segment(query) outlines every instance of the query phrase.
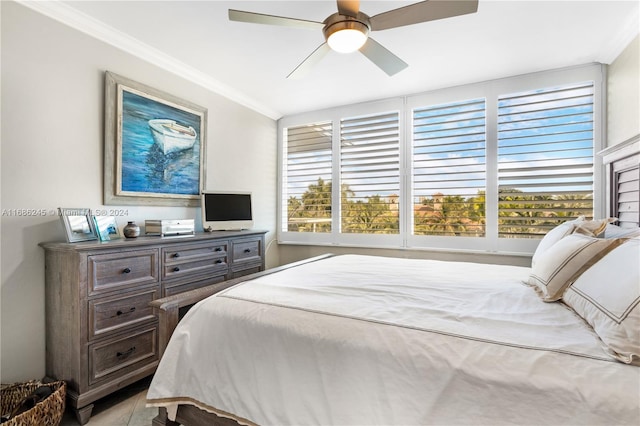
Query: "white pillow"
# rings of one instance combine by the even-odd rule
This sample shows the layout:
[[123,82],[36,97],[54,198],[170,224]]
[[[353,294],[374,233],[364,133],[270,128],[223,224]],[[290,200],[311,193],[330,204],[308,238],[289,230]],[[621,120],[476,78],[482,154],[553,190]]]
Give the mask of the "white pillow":
[[545,252],[556,243],[563,238],[576,232],[586,235],[597,237],[603,234],[608,224],[617,220],[616,218],[610,218],[589,220],[585,220],[585,216],[579,216],[577,219],[565,222],[559,225],[547,233],[542,239],[532,257],[532,267],[534,267],[541,254]]
[[586,221],[584,216],[577,217],[577,219],[565,222],[559,225],[547,232],[538,245],[532,257],[532,267],[534,267],[540,255],[545,252],[556,243],[568,235],[572,234],[578,223]]
[[609,251],[618,245],[624,240],[608,239],[601,239],[576,233],[563,238],[539,256],[537,262],[532,268],[528,283],[534,287],[544,301],[551,302],[561,299],[564,291],[575,279]]
[[625,363],[640,364],[640,237],[626,240],[626,241],[614,249],[582,274],[563,295],[563,301],[591,325],[606,346],[611,356]]
[[604,238],[631,238],[635,237],[640,236],[640,227],[622,227],[615,225],[611,224],[607,224],[604,233]]

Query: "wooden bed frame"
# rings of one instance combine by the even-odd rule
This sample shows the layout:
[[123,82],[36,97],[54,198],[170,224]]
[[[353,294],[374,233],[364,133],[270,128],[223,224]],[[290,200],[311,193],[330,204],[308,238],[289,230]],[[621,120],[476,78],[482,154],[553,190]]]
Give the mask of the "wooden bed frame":
[[[620,226],[640,226],[640,134],[628,140],[604,150],[598,154],[602,159],[604,165],[607,169],[607,210],[609,215],[619,218]],[[228,281],[222,286],[217,284],[177,295],[159,299],[151,303],[158,315],[160,332],[159,337],[160,357],[162,355],[171,336],[181,317],[180,313],[199,301],[235,284],[329,257],[333,255],[328,254],[281,266]],[[236,426],[240,424],[234,420],[204,411],[194,406],[188,405],[179,405],[176,416],[176,421],[169,421],[166,408],[160,408],[158,416],[152,421],[154,426],[202,425],[223,426]]]

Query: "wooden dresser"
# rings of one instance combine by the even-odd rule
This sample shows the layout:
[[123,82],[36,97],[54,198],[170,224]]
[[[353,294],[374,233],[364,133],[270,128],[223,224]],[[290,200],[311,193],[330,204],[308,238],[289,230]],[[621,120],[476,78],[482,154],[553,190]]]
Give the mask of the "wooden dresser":
[[46,335],[46,372],[49,377],[68,382],[68,401],[82,425],[89,421],[94,401],[155,372],[159,360],[158,345],[158,318],[148,303],[156,299],[219,283],[221,290],[229,286],[223,281],[264,270],[265,231],[224,232],[199,234],[187,237],[142,237],[105,242],[51,243],[39,244],[45,249]]

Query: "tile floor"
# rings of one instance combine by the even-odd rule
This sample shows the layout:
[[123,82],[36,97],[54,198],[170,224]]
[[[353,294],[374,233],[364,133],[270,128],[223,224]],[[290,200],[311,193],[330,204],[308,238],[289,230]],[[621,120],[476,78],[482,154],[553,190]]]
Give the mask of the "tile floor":
[[[157,415],[157,408],[145,408],[147,390],[150,383],[150,378],[147,378],[128,386],[117,392],[94,403],[94,408],[90,420],[86,426],[150,426],[154,417]],[[68,409],[62,419],[61,426],[79,426],[74,413]]]

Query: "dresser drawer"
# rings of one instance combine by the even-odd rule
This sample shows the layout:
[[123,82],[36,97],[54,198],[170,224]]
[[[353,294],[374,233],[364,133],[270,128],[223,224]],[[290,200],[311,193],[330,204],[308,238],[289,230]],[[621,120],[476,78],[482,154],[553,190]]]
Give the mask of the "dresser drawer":
[[233,242],[233,264],[244,263],[251,263],[256,262],[261,263],[262,259],[262,253],[261,240],[240,240]]
[[158,360],[157,335],[157,324],[153,326],[117,339],[113,339],[103,342],[94,344],[89,346],[89,383],[93,384],[102,380],[119,376],[143,367],[152,362]]
[[218,258],[227,256],[227,249],[228,245],[226,241],[219,241],[214,243],[185,245],[177,247],[166,248],[162,250],[163,255],[163,260],[165,264],[196,260],[205,258],[205,259],[214,257]]
[[224,275],[228,271],[228,267],[225,256],[220,258],[213,258],[190,262],[186,262],[177,264],[166,265],[163,269],[163,278],[168,279],[197,274],[219,274]]
[[198,244],[185,246],[177,248],[171,248],[163,249],[163,257],[162,279],[174,279],[205,274],[224,275],[228,272],[227,247],[226,241],[213,244]]
[[108,291],[124,289],[158,282],[158,250],[141,250],[139,251],[125,251],[117,253],[94,255],[88,257],[88,273],[89,287],[88,291],[90,296]]
[[160,292],[159,286],[128,294],[96,299],[89,301],[89,338],[90,340],[110,332],[115,332],[147,321],[151,321],[156,318],[151,307],[149,305],[150,302],[160,297]]

